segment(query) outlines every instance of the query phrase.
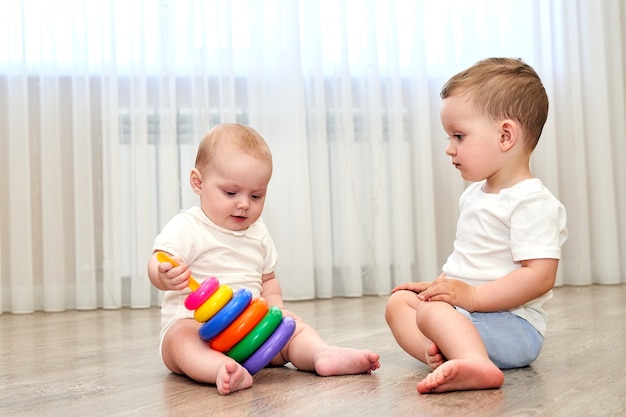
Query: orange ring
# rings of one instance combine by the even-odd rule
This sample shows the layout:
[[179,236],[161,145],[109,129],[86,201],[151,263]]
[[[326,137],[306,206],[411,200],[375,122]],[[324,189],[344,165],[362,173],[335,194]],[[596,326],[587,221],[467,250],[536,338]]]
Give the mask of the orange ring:
[[256,298],[246,309],[246,310],[221,333],[210,342],[210,347],[215,350],[223,353],[232,347],[242,339],[258,324],[268,311],[268,304],[263,298]]
[[233,291],[231,287],[227,285],[220,285],[218,289],[199,307],[194,312],[194,317],[196,321],[203,323],[209,320],[214,315],[223,308],[232,297]]

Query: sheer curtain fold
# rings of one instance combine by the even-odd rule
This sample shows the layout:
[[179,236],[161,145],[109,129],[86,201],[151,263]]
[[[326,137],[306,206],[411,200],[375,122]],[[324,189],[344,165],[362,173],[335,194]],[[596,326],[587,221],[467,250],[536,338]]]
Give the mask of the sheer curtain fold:
[[444,155],[447,140],[439,122],[439,91],[446,78],[488,55],[521,57],[539,71],[550,97],[550,115],[531,165],[534,173],[562,200],[568,211],[569,239],[564,248],[557,284],[625,283],[626,273],[626,168],[621,160],[626,152],[625,7],[622,0],[481,1],[331,0],[307,1],[235,0],[161,1],[156,8],[149,2],[42,0],[4,3],[0,19],[0,145],[0,185],[8,196],[0,201],[0,312],[60,311],[70,309],[158,306],[161,294],[151,286],[145,272],[154,237],[174,214],[198,202],[187,181],[199,141],[210,128],[222,122],[240,122],[256,128],[271,145],[275,166],[264,215],[280,254],[277,272],[287,300],[385,294],[402,281],[435,279],[452,246],[460,194],[466,185]]
[[[7,238],[2,246],[7,256],[2,256],[4,270],[18,279],[12,279],[9,286],[3,285],[3,305],[12,309],[16,312],[20,313],[33,311],[35,304],[33,256],[33,229],[31,208],[32,204],[30,138],[30,129],[28,124],[27,79],[25,75],[8,74],[7,79],[7,94],[15,98],[10,105],[6,101],[7,120],[12,122],[8,127],[6,137],[16,137],[22,140],[7,141],[4,165],[8,168],[4,172],[7,178],[6,189],[11,198],[3,199],[6,211],[6,218],[12,220],[3,222],[3,233]],[[17,306],[13,306],[7,302],[13,299],[22,300]],[[4,296],[6,287],[9,296]]]

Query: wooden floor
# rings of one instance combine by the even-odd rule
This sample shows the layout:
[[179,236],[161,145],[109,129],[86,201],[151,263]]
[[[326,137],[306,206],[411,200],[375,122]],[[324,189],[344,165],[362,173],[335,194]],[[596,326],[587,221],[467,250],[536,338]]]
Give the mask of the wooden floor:
[[372,297],[292,302],[288,306],[313,325],[332,344],[377,350],[381,356],[381,368],[371,375],[336,377],[322,377],[288,368],[264,369],[256,375],[253,387],[229,396],[219,396],[213,386],[205,386],[169,373],[162,364],[158,352],[159,309],[42,313],[19,316],[7,314],[0,316],[0,416],[179,416],[183,417],[202,416],[349,416],[370,417],[395,416],[625,416],[626,409],[626,285],[558,288],[548,307],[551,319],[545,348],[540,357],[530,368],[505,371],[506,381],[502,389],[429,395],[416,393],[416,383],[429,372],[426,367],[406,355],[396,344],[384,321],[383,314],[386,298]]

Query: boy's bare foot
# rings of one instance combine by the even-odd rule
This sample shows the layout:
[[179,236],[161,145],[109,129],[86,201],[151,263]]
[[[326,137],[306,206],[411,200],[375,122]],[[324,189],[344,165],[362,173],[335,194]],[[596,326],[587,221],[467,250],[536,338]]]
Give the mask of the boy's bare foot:
[[446,360],[446,359],[439,349],[439,347],[435,343],[431,343],[426,350],[425,359],[427,364],[433,371],[443,364]]
[[323,376],[348,375],[366,373],[370,373],[380,367],[379,356],[376,352],[331,346],[318,354],[315,363],[315,370],[318,375]]
[[494,365],[491,361],[484,359],[458,359],[444,362],[418,384],[417,389],[420,393],[445,392],[451,391],[483,389],[499,388],[503,383],[504,379],[504,375],[501,370]]
[[243,366],[234,361],[227,361],[224,365],[218,372],[216,380],[216,384],[219,394],[227,395],[236,391],[251,387],[253,382],[253,378]]

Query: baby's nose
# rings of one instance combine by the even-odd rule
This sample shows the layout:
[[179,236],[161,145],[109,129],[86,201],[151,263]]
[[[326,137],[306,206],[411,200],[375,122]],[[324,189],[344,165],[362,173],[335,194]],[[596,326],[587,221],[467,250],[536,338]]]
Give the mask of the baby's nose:
[[243,209],[247,209],[249,206],[250,205],[249,200],[247,197],[243,197],[239,199],[237,203],[237,208]]

